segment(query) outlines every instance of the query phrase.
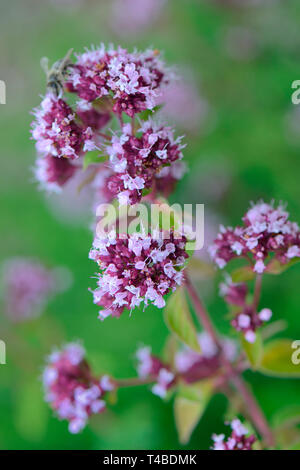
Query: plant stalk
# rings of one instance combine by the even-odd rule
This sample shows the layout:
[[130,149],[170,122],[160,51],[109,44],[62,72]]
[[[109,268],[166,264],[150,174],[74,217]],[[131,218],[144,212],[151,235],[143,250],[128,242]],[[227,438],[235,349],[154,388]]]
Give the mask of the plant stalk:
[[[220,340],[213,324],[205,308],[187,274],[185,274],[185,285],[193,303],[197,314],[203,327],[210,335],[221,353],[221,361],[228,374],[229,381],[233,384],[236,389],[241,395],[244,401],[248,413],[257,429],[263,437],[267,445],[271,447],[275,445],[273,436],[266,419],[253,394],[249,387],[245,383],[241,375],[226,358],[222,352],[223,348]],[[261,284],[261,280],[258,281],[259,287]]]

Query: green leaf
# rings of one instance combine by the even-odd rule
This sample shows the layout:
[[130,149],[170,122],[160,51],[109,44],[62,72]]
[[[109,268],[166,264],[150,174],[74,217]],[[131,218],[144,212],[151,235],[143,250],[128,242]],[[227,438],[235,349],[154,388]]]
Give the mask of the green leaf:
[[148,109],[143,111],[140,113],[139,114],[139,118],[144,121],[149,119],[151,117],[155,115],[155,113],[159,111],[162,107],[162,105],[157,105],[157,106],[152,109],[153,110]]
[[83,170],[86,170],[90,165],[95,164],[101,163],[107,159],[107,156],[104,156],[99,153],[99,151],[95,150],[97,151],[91,151],[85,154],[83,161]]
[[288,450],[300,450],[300,440],[299,442],[295,444],[288,448]]
[[300,406],[299,404],[295,404],[286,407],[278,411],[274,416],[272,420],[272,421],[274,428],[279,428],[292,427],[300,423]]
[[255,276],[255,274],[251,267],[249,266],[244,266],[233,271],[231,274],[232,281],[235,283],[243,282],[252,280]]
[[283,264],[278,261],[280,260],[274,259],[273,258],[267,266],[265,272],[269,273],[270,274],[276,274],[274,275],[280,274],[285,271],[292,266],[300,262],[300,257],[293,258],[293,259],[287,263]]
[[46,428],[48,415],[46,406],[43,399],[43,395],[41,383],[35,379],[30,379],[32,380],[22,384],[18,389],[15,406],[15,424],[18,431],[22,437],[31,441],[39,441],[45,432]]
[[205,410],[212,395],[212,387],[209,381],[199,383],[188,386],[180,387],[177,395],[174,401],[174,414],[176,426],[180,442],[185,445],[188,442],[193,431],[200,420]]
[[190,277],[196,281],[210,279],[214,277],[216,273],[216,271],[212,264],[206,262],[198,258],[194,257],[192,257],[188,263],[187,268]]
[[164,313],[165,321],[168,327],[181,341],[187,345],[192,349],[200,353],[201,351],[196,332],[194,325],[192,321],[188,305],[186,298],[184,289],[180,287],[169,297]]
[[256,332],[256,339],[254,343],[249,343],[242,334],[241,339],[242,346],[251,365],[254,370],[258,367],[261,361],[263,350],[263,344],[261,334],[258,332]]
[[295,351],[292,347],[293,340],[287,339],[277,339],[279,340],[274,340],[268,343],[264,348],[262,357],[261,362],[258,368],[259,371],[266,375],[277,377],[300,378],[300,364],[293,364],[292,360],[292,356]]

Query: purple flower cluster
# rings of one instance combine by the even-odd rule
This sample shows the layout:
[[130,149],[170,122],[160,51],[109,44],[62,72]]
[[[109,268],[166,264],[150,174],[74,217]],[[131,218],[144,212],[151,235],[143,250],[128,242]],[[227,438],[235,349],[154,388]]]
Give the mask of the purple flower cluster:
[[[201,350],[200,354],[185,346],[175,354],[175,366],[182,379],[187,383],[194,383],[198,381],[215,375],[221,366],[220,354],[219,353],[216,345],[209,334],[205,332],[203,332],[198,335],[198,340]],[[237,344],[232,340],[224,338],[222,340],[223,353],[222,353],[228,361],[232,362],[236,358],[237,352]]]
[[112,231],[105,238],[101,236],[95,238],[89,257],[98,263],[100,270],[97,289],[93,292],[95,304],[105,307],[99,312],[101,320],[109,316],[120,316],[125,307],[132,310],[143,302],[145,307],[151,302],[159,308],[163,308],[165,304],[164,296],[183,282],[183,266],[188,255],[185,250],[186,240],[184,236],[176,237],[172,231],[166,232],[156,230],[151,234],[136,233],[129,235],[119,235]]
[[[166,396],[168,390],[175,384],[178,378],[188,384],[194,383],[212,376],[216,375],[221,366],[220,356],[217,347],[212,339],[205,331],[198,335],[198,339],[201,349],[201,353],[197,353],[185,345],[175,354],[173,367],[163,362],[151,353],[151,348],[147,346],[139,348],[136,354],[138,361],[137,370],[139,377],[152,379],[156,381],[151,391],[162,398]],[[222,339],[223,353],[227,359],[231,362],[236,358],[237,352],[237,347],[234,341],[227,339]]]
[[152,355],[150,347],[142,347],[137,350],[136,355],[138,362],[137,369],[139,377],[143,379],[146,378],[153,378],[156,382],[152,387],[152,393],[162,398],[165,398],[169,389],[175,384],[176,378],[174,374],[170,369],[170,367],[166,365],[156,356]]
[[24,258],[11,258],[5,262],[2,268],[3,274],[2,285],[3,283],[4,310],[8,317],[15,321],[23,321],[35,317],[40,314],[43,308],[52,295],[58,290],[57,281],[54,271],[49,270],[38,261]]
[[[104,192],[111,198],[118,196],[121,201],[132,204],[141,200],[143,190],[151,190],[156,176],[158,181],[157,190],[162,190],[165,195],[173,189],[175,183],[184,174],[184,166],[177,163],[182,158],[180,138],[174,140],[172,128],[156,125],[150,120],[143,124],[137,137],[134,121],[135,115],[143,111],[153,110],[157,104],[165,85],[169,83],[171,75],[159,57],[159,51],[153,50],[128,52],[120,47],[116,49],[102,45],[98,49],[87,50],[82,54],[77,54],[75,63],[67,63],[60,85],[58,96],[49,90],[38,108],[33,111],[35,119],[32,125],[32,137],[36,142],[38,156],[34,170],[35,176],[43,190],[58,192],[73,176],[77,168],[83,167],[83,157],[89,152],[106,150],[110,159],[111,173],[110,177],[102,181]],[[102,130],[109,122],[115,113],[121,124],[121,136],[113,135],[112,139]],[[74,106],[68,105],[67,92],[76,94],[79,99]],[[132,125],[123,125],[123,112],[133,119]],[[95,155],[93,161],[100,168],[106,165]],[[92,180],[86,183],[93,187]],[[77,160],[75,166],[73,160]]]
[[70,74],[67,84],[68,91],[75,93],[84,100],[91,102],[107,96],[113,100],[113,112],[120,115],[124,112],[131,117],[140,112],[147,109],[153,109],[155,105],[157,97],[160,94],[162,86],[168,83],[169,79],[169,75],[162,61],[160,60],[158,51],[148,50],[142,53],[135,51],[131,53],[120,47],[116,49],[110,48],[106,49],[102,44],[100,48],[85,51],[87,52],[77,56],[77,60]]
[[235,312],[235,316],[231,323],[236,330],[242,332],[246,340],[251,343],[255,342],[256,336],[255,331],[272,317],[272,312],[269,308],[264,308],[259,312],[257,312],[255,307],[251,304],[247,304],[246,298],[248,291],[247,285],[244,283],[233,283],[229,277],[225,280],[227,281],[220,284],[220,294],[225,297],[226,302],[239,307]]
[[45,157],[41,157],[37,158],[35,167],[34,168],[34,174],[37,181],[39,182],[41,189],[44,189],[50,192],[60,192],[63,186],[74,174],[79,167],[74,165],[69,159],[65,158],[60,158],[54,157],[50,155],[46,155]]
[[49,155],[54,157],[75,159],[79,157],[82,151],[85,139],[85,134],[83,129],[77,124],[75,114],[69,105],[63,99],[58,98],[51,94],[47,94],[41,103],[40,108],[34,110],[35,120],[32,124],[32,136],[36,141],[36,147],[39,154],[44,156]]
[[66,419],[69,423],[69,431],[74,434],[80,432],[86,425],[88,418],[93,414],[98,414],[104,411],[106,407],[105,394],[114,389],[114,384],[108,376],[104,376],[99,380],[95,379],[91,374],[90,368],[85,359],[85,351],[82,346],[76,343],[69,343],[60,351],[54,351],[49,357],[43,373],[43,382],[45,390],[45,398],[60,419]]
[[251,207],[245,215],[243,219],[244,224],[235,228],[227,228],[221,227],[221,231],[214,243],[210,248],[210,254],[219,267],[222,268],[232,259],[239,257],[244,257],[253,261],[253,270],[257,273],[263,273],[266,268],[265,260],[272,254],[280,263],[285,264],[296,257],[300,257],[300,233],[298,225],[288,220],[289,214],[281,205],[276,208],[269,204],[263,202],[259,202]]
[[169,168],[175,162],[182,159],[183,156],[181,152],[183,145],[181,145],[181,138],[174,139],[173,131],[171,128],[157,125],[151,120],[144,122],[139,132],[141,136],[135,136],[131,134],[131,126],[127,124],[123,126],[123,131],[120,136],[114,135],[110,144],[106,148],[114,174],[108,180],[107,185],[110,191],[115,195],[117,195],[121,204],[134,204],[140,201],[143,190],[148,190],[152,188],[156,175],[165,168]]
[[235,418],[230,424],[232,431],[231,435],[225,441],[225,435],[223,434],[218,435],[214,434],[212,438],[214,442],[213,450],[252,450],[253,445],[257,440],[254,434],[250,435],[248,429],[243,425],[239,419]]

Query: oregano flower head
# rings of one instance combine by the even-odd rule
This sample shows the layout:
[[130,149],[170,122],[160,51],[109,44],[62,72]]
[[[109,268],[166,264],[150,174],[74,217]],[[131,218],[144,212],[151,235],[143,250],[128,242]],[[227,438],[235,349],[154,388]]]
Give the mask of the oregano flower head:
[[71,71],[67,85],[68,90],[75,93],[81,98],[90,102],[104,97],[113,98],[113,112],[119,115],[124,112],[131,117],[138,113],[147,109],[151,110],[155,106],[157,97],[161,92],[161,88],[168,83],[170,74],[159,57],[159,52],[154,50],[148,50],[144,52],[135,51],[131,53],[119,46],[116,50],[112,47],[106,48],[103,44],[98,48],[87,50],[82,54],[77,54],[77,60]]
[[106,146],[106,151],[109,156],[114,175],[108,179],[107,185],[112,194],[118,197],[121,204],[134,204],[140,201],[144,190],[148,190],[152,188],[156,178],[164,168],[173,168],[170,166],[183,157],[181,150],[185,147],[181,144],[182,137],[175,139],[173,130],[169,127],[156,124],[151,120],[144,122],[137,135],[132,135],[132,130],[130,124],[123,125],[122,135],[114,135],[110,144]]
[[93,377],[88,363],[85,359],[85,349],[78,343],[69,343],[61,350],[56,350],[48,357],[46,366],[43,373],[43,381],[45,392],[45,398],[60,419],[66,419],[69,423],[69,431],[74,434],[80,432],[86,425],[88,419],[91,415],[102,413],[106,407],[105,394],[114,389],[114,384],[107,375],[97,379]]
[[186,241],[185,236],[176,236],[172,230],[167,233],[156,229],[153,234],[137,233],[127,235],[117,234],[113,231],[108,234],[106,238],[101,236],[95,238],[89,257],[98,263],[100,270],[97,289],[93,291],[94,303],[105,308],[98,313],[101,320],[109,316],[120,316],[125,307],[131,310],[143,303],[145,308],[150,301],[159,308],[163,308],[165,304],[164,296],[183,282],[183,267],[188,255],[185,249]]
[[212,437],[213,441],[214,441],[213,450],[252,450],[253,445],[256,441],[255,435],[249,435],[248,429],[243,425],[239,419],[235,418],[229,424],[232,430],[231,434],[226,440],[224,434],[216,435],[215,433]]
[[235,228],[230,227],[226,228],[222,227],[220,232],[214,243],[210,248],[210,253],[213,259],[221,269],[231,260],[235,258],[242,257],[253,260],[253,270],[257,273],[261,274],[265,271],[267,258],[272,254],[281,264],[286,264],[292,259],[300,256],[300,233],[298,224],[288,220],[289,214],[281,204],[276,209],[273,205],[262,202],[259,202],[251,207],[247,212],[243,218],[243,225]]

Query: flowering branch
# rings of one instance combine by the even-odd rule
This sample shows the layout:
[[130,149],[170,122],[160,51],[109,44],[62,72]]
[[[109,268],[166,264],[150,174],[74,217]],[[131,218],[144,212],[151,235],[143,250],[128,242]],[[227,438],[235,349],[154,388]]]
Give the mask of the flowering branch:
[[266,445],[273,447],[275,444],[273,436],[271,431],[261,409],[259,407],[249,388],[247,387],[239,373],[226,358],[226,357],[223,353],[223,348],[212,322],[199,297],[197,292],[189,279],[188,274],[185,277],[185,284],[188,292],[192,300],[201,323],[206,330],[208,332],[219,349],[221,356],[221,360],[228,373],[228,378],[235,386],[243,398],[245,406],[253,422],[266,441]]

